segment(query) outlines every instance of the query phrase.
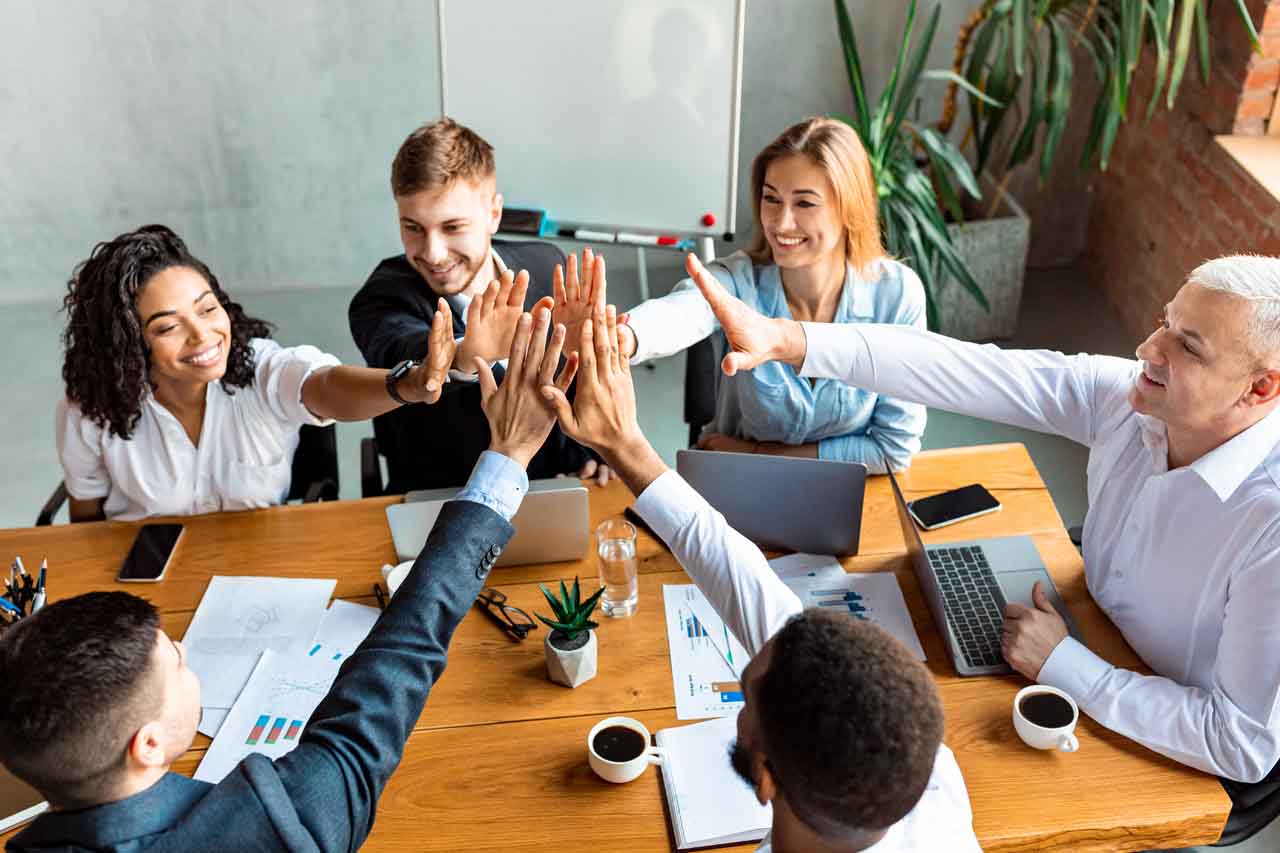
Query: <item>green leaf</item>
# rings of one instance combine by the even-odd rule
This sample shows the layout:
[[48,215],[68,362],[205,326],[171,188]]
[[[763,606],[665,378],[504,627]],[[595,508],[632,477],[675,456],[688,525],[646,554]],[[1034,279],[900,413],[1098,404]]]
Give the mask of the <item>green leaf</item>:
[[864,77],[861,68],[856,38],[848,11],[843,0],[834,0],[843,55],[852,93],[857,123],[852,125],[865,140],[870,130],[870,117]]
[[1004,107],[1006,104],[991,97],[984,93],[967,79],[950,70],[942,69],[925,70],[921,75],[924,79],[937,80],[954,83],[962,89],[971,97],[979,100],[993,107]]
[[605,587],[601,586],[590,596],[584,601],[578,611],[583,614],[584,618],[589,615],[595,608],[601,596],[605,591]]
[[1155,77],[1152,94],[1146,113],[1147,121],[1153,114],[1168,74],[1169,56],[1169,37],[1172,31],[1174,0],[1154,0],[1154,4],[1147,2],[1147,10],[1151,19],[1157,54],[1155,62]]
[[1038,44],[1029,51],[1031,58],[1032,93],[1029,97],[1028,111],[1023,128],[1019,134],[1010,153],[1007,168],[1012,169],[1029,158],[1033,150],[1037,132],[1042,119],[1047,100],[1049,71],[1041,68]]
[[936,34],[941,8],[940,4],[934,8],[915,53],[899,86],[898,98],[895,103],[892,117],[886,131],[888,138],[896,136],[911,104],[917,101],[920,83],[925,64]]
[[1245,2],[1245,0],[1234,0],[1235,5],[1240,16],[1249,34],[1254,51],[1260,55],[1263,53],[1259,35]]
[[548,590],[543,585],[539,584],[539,588],[548,602],[556,619],[563,622],[568,620],[569,617],[560,601]]
[[1046,132],[1041,151],[1039,174],[1041,182],[1047,179],[1063,135],[1070,111],[1074,68],[1070,39],[1062,25],[1055,17],[1049,20],[1050,34],[1050,62],[1053,74],[1045,114]]
[[573,584],[570,602],[570,609],[572,613],[577,614],[579,611],[580,599],[580,588],[579,579],[576,575]]
[[1025,72],[1025,55],[1027,48],[1027,31],[1028,17],[1026,0],[1013,0],[1011,18],[1011,48],[1013,56],[1013,69],[1015,77],[1022,77]]
[[[985,91],[995,99],[1005,102],[1012,88],[1009,84],[1007,38],[1005,33],[1001,31],[994,63],[987,77]],[[986,112],[983,117],[982,128],[978,134],[977,161],[977,171],[982,172],[985,168],[998,130],[1007,111],[1007,107],[1000,107]]]
[[1195,9],[1200,0],[1184,0],[1179,15],[1178,32],[1173,54],[1173,63],[1166,100],[1166,108],[1172,109],[1180,86],[1189,54],[1191,34],[1195,13]]
[[1202,80],[1205,85],[1209,84],[1211,71],[1211,53],[1205,7],[1206,0],[1196,0],[1195,4],[1196,10],[1195,18],[1198,47],[1197,52],[1200,63]]
[[882,155],[886,145],[891,141],[892,137],[888,132],[892,114],[891,108],[897,91],[899,79],[906,64],[914,23],[916,8],[916,0],[909,0],[907,18],[899,45],[894,66],[871,121],[871,147],[878,155]]

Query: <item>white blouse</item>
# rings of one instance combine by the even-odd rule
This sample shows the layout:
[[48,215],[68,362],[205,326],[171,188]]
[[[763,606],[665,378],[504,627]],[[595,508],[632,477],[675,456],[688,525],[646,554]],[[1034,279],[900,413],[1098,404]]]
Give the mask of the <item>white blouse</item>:
[[299,440],[298,431],[301,424],[326,425],[333,421],[315,417],[301,402],[302,385],[316,368],[340,365],[339,359],[310,346],[285,348],[270,339],[253,339],[254,381],[230,395],[219,382],[209,382],[199,446],[194,446],[178,419],[147,392],[133,436],[125,440],[86,418],[78,406],[63,399],[57,406],[55,421],[56,442],[67,490],[75,500],[105,499],[104,512],[108,519],[130,520],[159,515],[188,515],[271,506],[282,503],[290,487],[292,457]]

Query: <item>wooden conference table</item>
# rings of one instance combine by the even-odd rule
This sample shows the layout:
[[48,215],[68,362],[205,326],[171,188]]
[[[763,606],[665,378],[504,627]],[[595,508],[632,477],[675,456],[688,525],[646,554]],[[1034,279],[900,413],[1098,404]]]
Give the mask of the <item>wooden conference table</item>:
[[[630,620],[601,620],[598,677],[573,691],[545,678],[541,628],[523,643],[513,642],[475,608],[454,634],[447,671],[432,693],[379,806],[377,822],[365,849],[372,851],[534,851],[574,836],[577,846],[603,851],[665,851],[674,849],[658,772],[647,772],[633,783],[616,787],[595,778],[586,761],[585,734],[598,719],[618,713],[636,717],[652,730],[677,725],[660,587],[690,580],[660,543],[640,532],[640,609]],[[959,679],[952,670],[910,569],[887,478],[868,480],[860,554],[843,562],[848,571],[896,571],[947,711],[946,738],[965,776],[979,840],[986,851],[1129,851],[1216,841],[1231,806],[1216,779],[1165,759],[1082,717],[1078,730],[1081,750],[1073,755],[1034,751],[1020,743],[1011,724],[1011,698],[1027,682],[1019,677]],[[48,555],[50,600],[98,589],[126,588],[153,601],[162,611],[165,631],[181,638],[212,575],[233,574],[338,578],[336,596],[368,603],[379,566],[395,560],[383,509],[398,498],[378,498],[187,518],[186,532],[166,579],[158,584],[115,585],[114,574],[132,542],[137,523],[105,523],[0,531],[0,558],[22,555],[29,566]],[[908,499],[980,480],[1003,502],[1003,511],[926,534],[928,542],[1020,533],[1032,535],[1090,647],[1118,666],[1142,668],[1134,653],[1086,594],[1081,560],[1025,448],[1020,443],[922,452],[900,480]],[[596,574],[593,555],[579,562],[494,569],[489,580],[519,607],[546,611],[537,583]],[[621,513],[631,497],[618,483],[591,493],[592,524]],[[174,769],[192,773],[210,741],[200,736]]]

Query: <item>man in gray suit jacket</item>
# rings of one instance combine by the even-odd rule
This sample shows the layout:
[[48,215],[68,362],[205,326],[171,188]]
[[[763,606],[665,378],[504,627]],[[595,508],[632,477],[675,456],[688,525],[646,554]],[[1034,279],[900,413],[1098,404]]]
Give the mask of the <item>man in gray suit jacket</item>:
[[[518,322],[505,381],[498,389],[491,376],[482,378],[482,403],[493,438],[460,496],[445,506],[419,558],[367,638],[343,665],[333,687],[314,713],[296,749],[276,762],[253,754],[217,785],[191,780],[168,769],[192,744],[200,714],[199,684],[180,645],[162,632],[154,606],[122,591],[93,593],[54,603],[0,635],[0,763],[36,788],[55,807],[6,844],[9,851],[357,850],[372,829],[378,798],[395,768],[432,685],[442,674],[452,633],[473,602],[513,530],[509,522],[528,487],[523,468],[546,440],[555,417],[536,395],[553,378],[565,333],[560,327],[547,343],[549,313],[543,308],[535,320],[526,313]],[[555,383],[566,390],[570,374]]]

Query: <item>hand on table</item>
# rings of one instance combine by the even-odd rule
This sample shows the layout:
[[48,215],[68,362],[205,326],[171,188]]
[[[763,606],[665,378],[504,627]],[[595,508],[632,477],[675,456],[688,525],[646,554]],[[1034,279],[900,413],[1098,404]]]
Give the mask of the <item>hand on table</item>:
[[[491,364],[505,357],[511,348],[516,325],[523,313],[529,278],[527,271],[516,273],[508,270],[473,299],[467,309],[464,337],[457,349],[455,358],[457,369],[467,373],[475,372],[475,359],[478,357]],[[531,310],[535,311],[540,307],[551,308],[552,300],[548,297],[536,304]]]
[[1042,667],[1054,649],[1069,633],[1065,622],[1052,605],[1043,590],[1041,582],[1037,582],[1033,588],[1033,598],[1034,608],[1016,602],[1007,604],[1002,632],[1002,652],[1008,663],[1017,671],[1032,681],[1036,680]]
[[440,297],[428,336],[428,352],[423,361],[400,379],[396,386],[397,393],[409,402],[435,403],[441,395],[444,382],[448,382],[448,371],[455,358],[456,344],[453,337],[451,312],[445,299]]
[[686,255],[686,269],[711,307],[725,334],[731,351],[722,359],[722,370],[729,376],[771,360],[782,360],[798,368],[803,363],[806,350],[804,332],[798,323],[790,320],[765,317],[728,293],[720,283],[705,268],[693,252]]
[[509,457],[525,468],[549,435],[555,419],[541,395],[544,388],[553,388],[563,394],[572,382],[577,366],[577,356],[569,356],[559,377],[555,376],[564,341],[564,328],[558,325],[548,343],[547,332],[550,321],[550,307],[539,303],[533,316],[525,312],[518,318],[510,347],[505,377],[499,387],[488,363],[482,357],[476,356],[473,367],[478,371],[483,410],[489,423],[492,437],[490,448]]

